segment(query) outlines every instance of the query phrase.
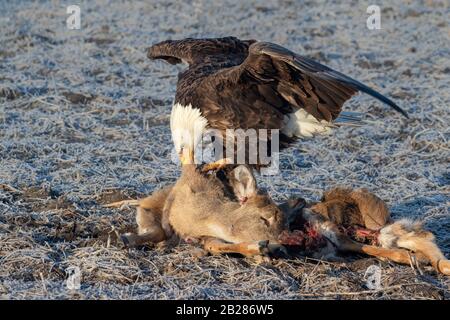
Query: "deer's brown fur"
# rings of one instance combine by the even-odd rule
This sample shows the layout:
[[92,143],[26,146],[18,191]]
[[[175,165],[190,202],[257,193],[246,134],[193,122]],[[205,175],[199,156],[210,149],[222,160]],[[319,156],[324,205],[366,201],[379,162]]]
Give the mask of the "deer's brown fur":
[[170,237],[173,231],[182,238],[201,238],[208,250],[216,253],[233,251],[238,247],[244,255],[250,255],[260,252],[258,242],[266,240],[275,244],[284,224],[284,216],[281,210],[270,198],[267,194],[258,193],[256,189],[256,183],[250,168],[243,166],[239,166],[230,172],[229,187],[240,196],[245,196],[245,201],[234,201],[227,191],[227,186],[214,175],[207,175],[194,165],[184,165],[182,171],[182,175],[175,184],[156,192],[139,202],[136,218],[138,226],[138,234],[123,234],[124,241],[131,246],[139,245],[148,242],[160,242]]
[[183,169],[182,175],[173,188],[166,204],[170,224],[180,237],[215,237],[233,243],[267,240],[275,242],[284,225],[283,215],[281,211],[267,195],[255,194],[243,204],[230,200],[225,194],[223,185],[214,175],[204,176],[194,165],[185,165]]
[[322,201],[310,207],[313,211],[322,215],[333,222],[347,227],[348,226],[358,225],[373,230],[380,230],[389,220],[389,211],[384,201],[383,201],[375,195],[371,193],[366,189],[360,189],[354,190],[347,188],[334,188],[325,192]]
[[[342,188],[337,188],[325,192],[322,201],[305,207],[305,201],[300,198],[293,198],[279,206],[275,205],[268,195],[259,193],[250,169],[242,166],[236,171],[230,171],[229,183],[237,198],[245,197],[246,201],[235,201],[228,196],[226,186],[214,175],[206,175],[194,165],[184,165],[180,179],[173,185],[165,188],[140,201],[137,213],[138,235],[124,235],[128,243],[134,245],[150,242],[157,242],[167,239],[174,229],[176,234],[184,238],[201,238],[205,248],[212,253],[226,253],[233,252],[249,255],[261,254],[265,242],[277,243],[280,233],[285,225],[285,221],[292,222],[299,216],[327,240],[329,244],[314,254],[316,258],[325,258],[333,256],[337,252],[357,252],[410,265],[413,253],[418,262],[431,264],[435,269],[450,276],[450,263],[435,244],[433,234],[422,229],[420,224],[408,220],[390,221],[388,208],[382,200],[365,189],[354,190]],[[356,225],[374,230],[379,230],[379,246],[365,244],[354,241],[342,231],[340,227]]]

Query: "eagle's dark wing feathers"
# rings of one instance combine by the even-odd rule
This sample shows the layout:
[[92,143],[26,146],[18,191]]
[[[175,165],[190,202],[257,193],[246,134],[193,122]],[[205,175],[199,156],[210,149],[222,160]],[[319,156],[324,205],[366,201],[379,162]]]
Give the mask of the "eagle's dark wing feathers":
[[337,118],[342,109],[344,103],[359,91],[365,92],[386,103],[406,116],[406,113],[390,100],[361,83],[334,70],[305,57],[300,56],[280,46],[271,43],[257,42],[250,45],[248,55],[242,63],[233,67],[221,69],[203,78],[200,82],[195,84],[195,100],[212,127],[223,130],[227,128],[283,129],[286,114],[292,113],[301,108],[319,120],[325,120],[329,122]]
[[398,106],[391,100],[358,81],[328,67],[320,64],[306,57],[301,56],[294,53],[289,50],[275,44],[262,42],[258,42],[249,47],[250,55],[256,55],[265,54],[275,59],[286,63],[304,73],[320,83],[331,86],[330,89],[339,89],[335,92],[339,93],[342,86],[344,86],[355,91],[361,91],[374,97],[385,103],[404,115],[406,117],[408,117],[405,111]]

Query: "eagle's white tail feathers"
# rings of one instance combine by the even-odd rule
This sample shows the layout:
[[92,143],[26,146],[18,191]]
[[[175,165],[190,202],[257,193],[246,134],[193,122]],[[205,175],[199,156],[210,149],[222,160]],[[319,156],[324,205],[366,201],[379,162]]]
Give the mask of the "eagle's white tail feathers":
[[315,117],[308,113],[304,109],[300,109],[293,113],[290,114],[285,117],[285,125],[282,132],[289,137],[311,137],[318,134],[321,135],[329,134],[334,127],[347,126],[361,126],[365,123],[362,119],[364,113],[352,112],[341,112],[338,118],[332,123],[324,120],[318,121]]
[[182,145],[189,147],[193,150],[201,140],[203,133],[209,123],[206,118],[202,116],[201,112],[198,108],[194,108],[190,105],[184,106],[178,103],[173,106],[170,119],[170,126],[172,133],[172,137],[174,141],[175,147],[178,151]]
[[285,117],[285,125],[283,129],[282,127],[282,132],[289,137],[311,137],[316,134],[329,134],[331,131],[332,124],[324,120],[320,121],[310,114],[303,109],[300,109],[293,113],[290,114]]
[[334,125],[339,126],[361,126],[366,122],[362,119],[363,117],[363,113],[355,112],[341,112],[338,117],[333,123]]

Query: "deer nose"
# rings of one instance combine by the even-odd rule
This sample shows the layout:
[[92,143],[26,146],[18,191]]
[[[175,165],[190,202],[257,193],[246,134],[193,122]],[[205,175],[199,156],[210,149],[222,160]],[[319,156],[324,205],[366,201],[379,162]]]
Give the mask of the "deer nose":
[[267,240],[263,241],[261,241],[258,243],[261,254],[272,257],[279,258],[288,258],[290,257],[288,252],[286,248],[282,244],[275,242],[270,242]]
[[240,204],[242,205],[247,202],[248,198],[247,196],[243,196],[245,197],[241,197],[239,200]]

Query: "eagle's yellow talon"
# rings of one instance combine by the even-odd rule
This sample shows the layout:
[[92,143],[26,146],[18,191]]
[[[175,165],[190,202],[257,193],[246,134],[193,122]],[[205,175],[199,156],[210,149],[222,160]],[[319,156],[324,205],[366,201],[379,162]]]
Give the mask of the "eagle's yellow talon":
[[219,170],[225,167],[225,166],[233,163],[231,159],[229,158],[224,158],[217,161],[210,163],[204,165],[201,171],[204,173],[215,170]]

